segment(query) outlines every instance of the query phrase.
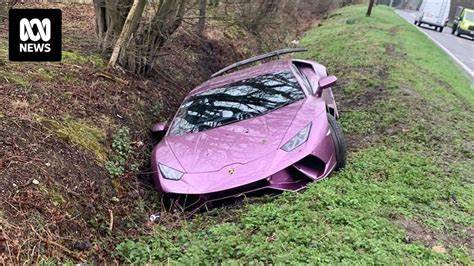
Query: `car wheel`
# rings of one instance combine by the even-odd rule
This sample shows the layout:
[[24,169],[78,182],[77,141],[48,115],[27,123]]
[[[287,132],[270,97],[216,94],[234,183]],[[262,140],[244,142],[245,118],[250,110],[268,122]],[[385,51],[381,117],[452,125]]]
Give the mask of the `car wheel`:
[[414,25],[417,25],[418,23],[419,22],[415,20],[414,23]]
[[332,115],[328,115],[328,120],[331,132],[331,136],[334,144],[336,156],[336,164],[335,169],[336,171],[341,169],[345,167],[346,163],[347,152],[347,148],[346,143],[341,126],[339,124],[336,120]]
[[458,28],[457,30],[456,28],[456,34],[455,32],[456,36],[460,37],[459,36],[461,35]]
[[444,28],[445,27],[439,27],[439,32],[443,32]]

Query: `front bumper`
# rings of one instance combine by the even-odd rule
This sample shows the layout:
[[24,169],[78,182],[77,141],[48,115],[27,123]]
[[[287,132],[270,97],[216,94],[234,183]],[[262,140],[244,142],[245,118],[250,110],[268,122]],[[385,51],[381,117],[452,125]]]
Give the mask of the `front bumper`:
[[306,186],[311,180],[291,169],[286,169],[267,178],[242,186],[212,193],[196,195],[184,194],[179,194],[169,193],[165,195],[168,203],[171,207],[176,208],[182,211],[186,211],[195,212],[201,209],[206,209],[215,207],[230,202],[234,201],[240,198],[253,196],[268,193],[275,193],[285,191],[298,191],[305,188]]
[[458,27],[458,32],[462,35],[466,35],[474,38],[474,30],[466,30],[460,27]]
[[329,175],[336,164],[332,164],[330,168],[315,156],[311,155],[306,157],[302,160],[266,178],[241,186],[234,188],[211,193],[195,195],[191,194],[186,194],[166,193],[166,199],[167,205],[171,207],[176,208],[182,211],[189,211],[193,213],[199,210],[213,208],[236,200],[240,198],[256,196],[264,194],[275,194],[280,192],[289,191],[295,192],[305,189],[308,183],[316,180],[318,181],[323,179]]

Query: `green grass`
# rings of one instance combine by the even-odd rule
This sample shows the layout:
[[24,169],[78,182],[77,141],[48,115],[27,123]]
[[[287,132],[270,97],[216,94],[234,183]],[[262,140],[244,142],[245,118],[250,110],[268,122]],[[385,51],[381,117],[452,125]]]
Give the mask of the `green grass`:
[[89,55],[84,55],[70,51],[63,51],[62,54],[62,59],[65,64],[69,64],[82,65],[91,64],[95,66],[97,68],[103,68],[105,67],[105,63],[103,59],[98,55],[97,54]]
[[[387,8],[376,7],[371,18],[364,17],[365,6],[351,6],[337,11],[340,15],[323,22],[323,26],[309,31],[301,43],[310,50],[305,57],[315,59],[328,67],[329,72],[340,77],[340,84],[334,91],[340,103],[342,118],[341,122],[346,132],[357,143],[349,154],[347,167],[327,180],[312,184],[304,193],[285,193],[277,198],[263,198],[260,203],[253,203],[232,209],[220,209],[199,215],[191,220],[178,219],[158,224],[153,235],[125,241],[116,248],[116,256],[127,262],[143,263],[148,262],[202,263],[207,262],[335,263],[354,264],[449,263],[472,264],[468,242],[474,222],[473,178],[474,166],[473,160],[474,121],[472,114],[474,103],[472,84],[441,50],[416,29]],[[433,250],[433,246],[443,246],[447,252],[440,253]]]

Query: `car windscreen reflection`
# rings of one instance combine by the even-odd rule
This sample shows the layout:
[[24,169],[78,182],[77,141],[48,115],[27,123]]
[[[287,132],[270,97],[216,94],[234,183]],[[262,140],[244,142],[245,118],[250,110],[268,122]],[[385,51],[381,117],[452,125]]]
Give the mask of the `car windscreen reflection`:
[[262,115],[269,112],[295,102],[304,98],[305,96],[294,75],[290,72],[275,73],[267,74],[236,82],[195,95],[186,100],[180,107],[176,116],[171,125],[169,135],[176,136],[202,131],[210,129]]

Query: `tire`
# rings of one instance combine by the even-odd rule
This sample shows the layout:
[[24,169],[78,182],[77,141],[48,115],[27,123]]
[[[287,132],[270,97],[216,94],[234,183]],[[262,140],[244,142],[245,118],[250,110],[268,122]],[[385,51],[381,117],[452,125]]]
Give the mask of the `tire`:
[[439,32],[443,32],[444,28],[445,27],[439,27]]
[[337,171],[345,167],[346,163],[347,153],[347,148],[346,141],[343,134],[342,128],[333,116],[328,114],[328,120],[331,132],[331,135],[334,145],[336,157],[336,165],[334,170]]
[[414,23],[414,25],[417,25],[418,23],[419,22],[415,20]]
[[456,36],[460,37],[459,36],[461,35],[458,28],[457,30],[456,28]]
[[451,34],[453,34],[454,35],[456,31],[457,27],[456,25],[453,25]]
[[439,31],[439,27],[435,26],[435,31]]

